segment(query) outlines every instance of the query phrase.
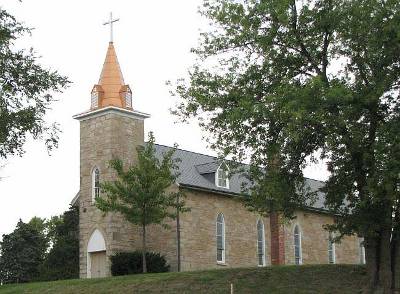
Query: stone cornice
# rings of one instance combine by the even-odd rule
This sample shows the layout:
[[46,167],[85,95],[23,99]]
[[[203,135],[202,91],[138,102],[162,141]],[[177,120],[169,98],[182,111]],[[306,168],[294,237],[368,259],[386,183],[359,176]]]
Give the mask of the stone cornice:
[[149,114],[134,110],[130,110],[113,106],[109,106],[107,107],[101,108],[94,110],[92,110],[75,115],[72,117],[75,119],[82,121],[96,117],[97,117],[112,113],[117,114],[124,116],[141,120],[143,120],[150,117],[150,115]]

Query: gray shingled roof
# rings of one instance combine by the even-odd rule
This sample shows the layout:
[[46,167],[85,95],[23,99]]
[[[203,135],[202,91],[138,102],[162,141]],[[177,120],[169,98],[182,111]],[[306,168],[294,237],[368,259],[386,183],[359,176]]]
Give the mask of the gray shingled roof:
[[[247,181],[244,175],[239,173],[230,174],[229,189],[218,187],[215,184],[215,173],[220,164],[219,158],[180,149],[177,149],[174,154],[174,158],[180,158],[181,161],[178,163],[180,175],[177,180],[179,185],[197,189],[213,191],[213,192],[231,194],[241,194],[241,185]],[[324,209],[324,204],[325,198],[323,193],[318,191],[324,184],[324,182],[311,179],[306,179],[306,183],[311,189],[311,191],[317,191],[317,199],[311,208],[320,209]],[[171,149],[172,147],[156,144],[155,143],[156,156],[161,159],[163,154]]]
[[197,171],[201,174],[205,174],[214,173],[217,171],[220,164],[219,162],[215,161],[213,161],[213,162],[201,164],[199,164],[195,166]]

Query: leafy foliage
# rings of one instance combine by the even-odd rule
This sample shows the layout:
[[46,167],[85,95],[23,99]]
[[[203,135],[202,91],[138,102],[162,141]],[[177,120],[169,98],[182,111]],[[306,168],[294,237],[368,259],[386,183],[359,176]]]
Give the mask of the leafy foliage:
[[119,211],[125,216],[127,220],[134,224],[146,225],[153,224],[160,224],[166,226],[163,222],[166,218],[176,218],[176,211],[169,208],[183,208],[184,202],[176,200],[183,193],[168,190],[176,181],[178,174],[176,162],[179,160],[173,158],[174,149],[165,153],[161,161],[155,156],[154,141],[154,136],[150,133],[148,142],[145,147],[138,147],[137,151],[138,157],[137,163],[124,170],[123,163],[120,159],[115,159],[110,162],[110,166],[117,172],[118,179],[114,181],[102,183],[101,188],[106,197],[100,197],[96,199],[96,206],[100,209],[106,212],[111,211]]
[[44,116],[49,109],[52,102],[55,100],[54,93],[60,92],[68,86],[69,82],[67,78],[58,74],[56,71],[45,69],[38,63],[38,58],[35,54],[32,48],[28,50],[17,50],[14,46],[15,41],[26,34],[30,34],[31,30],[20,23],[11,15],[7,13],[4,9],[0,8],[0,159],[15,154],[21,155],[23,152],[23,146],[26,140],[27,134],[32,135],[34,139],[44,139],[46,145],[49,151],[58,145],[58,138],[57,134],[59,130],[57,124],[47,124],[44,120]]
[[[113,276],[114,276],[143,273],[143,269],[142,252],[138,251],[132,252],[121,252],[117,253],[110,257],[111,263],[111,272]],[[146,252],[147,272],[152,273],[168,272],[170,267],[167,263],[165,257],[158,253],[150,252]]]
[[20,220],[17,225],[16,229],[12,233],[7,235],[3,235],[3,239],[0,243],[0,280],[4,283],[27,282],[35,280],[39,277],[40,273],[39,268],[44,259],[48,243],[48,240],[43,231],[45,220],[37,218],[33,218],[29,223],[25,223]]
[[46,256],[43,263],[40,268],[40,280],[54,280],[79,278],[79,209],[76,207],[70,207],[69,211],[65,211],[63,215],[56,217],[52,217],[50,221],[47,222],[47,236],[50,241],[52,246]]
[[[177,83],[176,92],[182,99],[175,112],[183,118],[197,117],[204,128],[212,134],[211,145],[226,155],[230,154],[237,160],[250,159],[251,167],[248,176],[252,182],[247,191],[251,196],[248,204],[251,209],[266,213],[273,209],[282,213],[287,217],[292,217],[295,210],[311,204],[313,195],[304,185],[303,168],[320,159],[327,163],[330,176],[325,186],[326,206],[337,217],[334,225],[327,227],[343,234],[357,234],[364,237],[371,284],[383,286],[384,291],[390,291],[391,280],[399,280],[400,264],[395,262],[400,254],[400,238],[400,139],[399,135],[400,123],[400,5],[399,1],[360,0],[270,1],[242,0],[205,0],[201,13],[210,20],[212,25],[209,31],[203,33],[200,46],[193,50],[200,58],[189,74],[189,82],[182,80]],[[392,287],[400,288],[400,282],[393,282]]]
[[79,278],[79,234],[78,227],[79,223],[78,208],[72,207],[62,215],[53,217],[50,220],[34,217],[27,223],[19,221],[15,229],[11,234],[3,235],[3,240],[0,244],[0,280],[4,283],[12,283],[64,279]]
[[[121,159],[115,159],[110,162],[110,166],[116,171],[118,179],[113,181],[102,183],[101,187],[105,197],[96,198],[96,206],[104,212],[120,212],[127,220],[133,224],[140,225],[142,229],[142,250],[143,258],[146,251],[146,241],[145,230],[147,225],[152,224],[158,224],[164,227],[168,227],[164,220],[169,219],[175,219],[178,211],[184,212],[188,209],[184,207],[183,194],[180,190],[176,191],[170,188],[175,183],[178,176],[178,167],[176,163],[179,159],[172,158],[176,149],[172,149],[164,154],[161,161],[155,156],[154,141],[154,136],[150,132],[148,143],[143,147],[141,146],[137,148],[138,159],[136,164],[132,165],[125,171]],[[144,260],[143,270],[146,272],[146,264]]]

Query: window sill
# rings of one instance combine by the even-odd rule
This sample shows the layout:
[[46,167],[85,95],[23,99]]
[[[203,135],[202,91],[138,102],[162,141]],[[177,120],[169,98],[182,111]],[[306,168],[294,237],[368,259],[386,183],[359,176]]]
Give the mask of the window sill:
[[224,262],[217,262],[216,264],[219,266],[227,266],[229,265]]

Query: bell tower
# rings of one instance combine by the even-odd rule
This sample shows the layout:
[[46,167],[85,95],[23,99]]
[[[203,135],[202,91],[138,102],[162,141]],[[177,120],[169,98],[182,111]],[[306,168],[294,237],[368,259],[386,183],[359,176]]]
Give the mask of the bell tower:
[[129,85],[125,84],[115,50],[113,42],[109,42],[106,56],[98,83],[93,86],[90,99],[90,109],[73,117],[80,122],[80,181],[79,204],[80,254],[80,278],[86,278],[106,276],[110,276],[110,265],[109,258],[114,252],[122,250],[131,250],[139,245],[134,236],[139,236],[137,229],[127,223],[120,215],[113,213],[104,214],[94,205],[96,197],[101,197],[100,182],[114,180],[116,175],[109,167],[109,161],[114,158],[120,158],[126,164],[134,164],[137,159],[136,147],[144,144],[144,120],[150,116],[133,108],[132,93]]

